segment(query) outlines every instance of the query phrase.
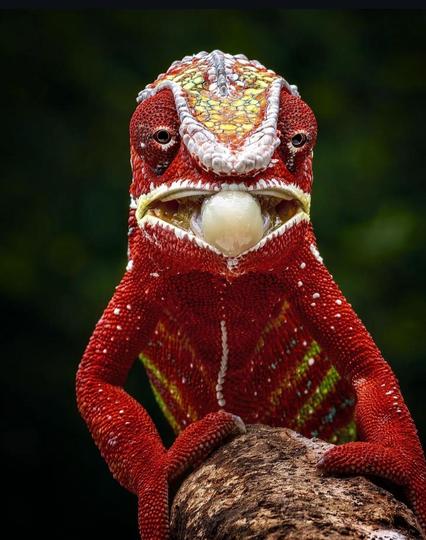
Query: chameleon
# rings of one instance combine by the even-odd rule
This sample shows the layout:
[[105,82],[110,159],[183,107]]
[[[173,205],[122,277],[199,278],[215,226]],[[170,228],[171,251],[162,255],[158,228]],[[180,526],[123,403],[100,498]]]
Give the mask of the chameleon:
[[[310,217],[313,150],[317,136],[317,122],[313,112],[300,96],[297,87],[257,61],[215,50],[183,57],[137,95],[137,105],[130,121],[130,160],[132,172],[128,226],[128,262],[122,278],[94,330],[76,373],[77,406],[114,478],[138,498],[138,525],[142,539],[166,539],[169,535],[168,486],[207,457],[223,440],[245,431],[245,424],[259,423],[290,428],[308,437],[318,437],[336,444],[321,457],[317,467],[329,474],[371,474],[401,486],[422,527],[426,531],[426,462],[416,428],[402,395],[396,376],[328,270],[320,254]],[[124,389],[128,372],[138,358],[142,362],[157,402],[177,436],[167,449],[145,408]]]

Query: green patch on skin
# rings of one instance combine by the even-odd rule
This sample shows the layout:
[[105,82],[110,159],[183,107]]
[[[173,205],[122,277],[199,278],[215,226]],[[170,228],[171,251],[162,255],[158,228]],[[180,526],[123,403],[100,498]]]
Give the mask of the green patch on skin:
[[327,372],[311,397],[302,407],[297,415],[295,425],[296,429],[300,430],[310,415],[312,415],[326,398],[329,393],[333,389],[340,378],[340,376],[333,365]]
[[[169,381],[153,362],[149,359],[147,355],[141,353],[139,357],[143,364],[146,370],[156,378],[168,392],[171,397],[183,412],[190,419],[191,423],[199,418],[196,412],[191,406],[185,407],[182,395],[174,382]],[[166,404],[160,392],[153,382],[150,377],[150,384],[155,398],[161,410],[175,432],[178,433],[182,428]]]
[[289,373],[280,384],[272,393],[270,397],[270,401],[273,406],[276,407],[280,404],[280,398],[285,389],[286,388],[295,386],[296,384],[303,376],[307,371],[309,367],[309,360],[321,353],[321,349],[316,341],[312,341],[308,349],[304,355],[301,361],[297,367],[295,373]]
[[336,444],[341,444],[355,441],[357,437],[357,432],[355,420],[351,420],[348,424],[339,429],[329,438],[329,442]]

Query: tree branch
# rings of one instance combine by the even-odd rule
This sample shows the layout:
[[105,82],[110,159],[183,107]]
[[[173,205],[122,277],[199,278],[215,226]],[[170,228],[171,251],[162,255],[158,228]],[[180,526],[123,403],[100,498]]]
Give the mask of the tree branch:
[[358,476],[341,478],[324,475],[316,469],[316,463],[325,450],[333,446],[318,439],[308,439],[288,429],[257,425],[248,427],[247,433],[232,440],[218,450],[182,483],[174,499],[171,516],[172,537],[176,540],[203,539],[213,540],[226,539],[264,539],[331,540],[343,538],[370,540],[422,539],[419,527],[412,512],[389,492],[363,477]]

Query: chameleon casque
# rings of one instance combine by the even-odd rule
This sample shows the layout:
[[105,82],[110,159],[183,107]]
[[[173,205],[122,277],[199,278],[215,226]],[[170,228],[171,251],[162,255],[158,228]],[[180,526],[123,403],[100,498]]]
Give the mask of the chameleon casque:
[[[426,467],[424,454],[412,419],[402,397],[396,377],[322,261],[309,217],[313,150],[317,134],[315,115],[299,95],[296,87],[256,61],[215,51],[201,52],[178,61],[139,94],[137,107],[130,122],[130,144],[132,175],[127,268],[90,339],[77,373],[77,405],[115,479],[138,497],[139,530],[144,539],[168,538],[168,484],[189,467],[200,462],[229,435],[243,431],[245,422],[289,427],[309,437],[315,436],[338,444],[325,454],[318,465],[327,472],[373,474],[401,485],[424,530],[426,526]],[[129,371],[137,356],[145,366],[155,397],[178,437],[167,450],[146,410],[123,389]]]

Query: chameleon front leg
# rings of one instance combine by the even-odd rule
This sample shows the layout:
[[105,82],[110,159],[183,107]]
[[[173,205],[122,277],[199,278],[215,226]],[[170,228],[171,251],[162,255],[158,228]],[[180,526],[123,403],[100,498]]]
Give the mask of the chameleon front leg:
[[78,408],[115,479],[124,487],[137,495],[147,508],[157,509],[157,515],[150,516],[146,508],[141,508],[147,515],[147,519],[141,519],[141,531],[149,535],[150,531],[146,529],[155,523],[158,534],[155,538],[161,538],[165,536],[168,527],[167,504],[167,485],[164,463],[166,452],[155,426],[144,408],[123,389],[130,368],[156,323],[156,310],[142,295],[137,284],[138,278],[144,278],[135,272],[127,272],[120,283],[97,325],[91,337],[77,372],[76,387]]
[[143,407],[125,391],[123,387],[131,366],[152,332],[157,321],[157,306],[149,299],[155,296],[155,290],[149,284],[147,267],[136,263],[134,268],[126,273],[93,332],[77,372],[76,385],[78,408],[113,475],[120,484],[138,496],[138,517],[140,533],[144,540],[162,540],[168,537],[169,524],[168,507],[168,482],[193,463],[203,460],[214,447],[220,444],[225,437],[236,430],[237,422],[232,415],[222,412],[213,413],[186,428],[169,450],[165,449],[153,422]]
[[320,343],[335,363],[337,368],[353,385],[357,400],[355,411],[355,419],[360,437],[360,441],[337,446],[326,453],[318,465],[328,472],[363,474],[373,474],[387,479],[404,487],[409,502],[414,510],[422,528],[426,533],[426,467],[425,458],[414,423],[401,394],[398,382],[390,367],[383,358],[372,338],[342,293],[323,263],[316,246],[315,236],[310,226],[303,245],[299,247],[291,263],[283,272],[283,279],[295,306],[305,326]]

